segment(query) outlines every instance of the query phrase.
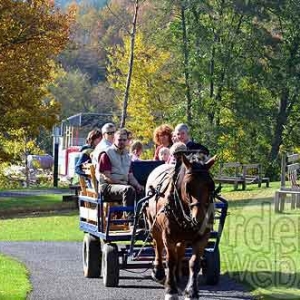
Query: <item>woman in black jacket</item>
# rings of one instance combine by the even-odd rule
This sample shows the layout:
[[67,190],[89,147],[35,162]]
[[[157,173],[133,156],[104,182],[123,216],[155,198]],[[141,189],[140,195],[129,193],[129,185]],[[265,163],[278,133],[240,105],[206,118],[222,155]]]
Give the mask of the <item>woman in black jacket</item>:
[[102,138],[102,134],[100,129],[96,128],[89,132],[89,133],[86,140],[86,144],[81,147],[80,152],[80,156],[75,166],[75,173],[79,175],[85,175],[82,169],[83,164],[90,163],[91,163],[91,155],[90,157],[91,152],[95,149],[96,145],[100,142]]

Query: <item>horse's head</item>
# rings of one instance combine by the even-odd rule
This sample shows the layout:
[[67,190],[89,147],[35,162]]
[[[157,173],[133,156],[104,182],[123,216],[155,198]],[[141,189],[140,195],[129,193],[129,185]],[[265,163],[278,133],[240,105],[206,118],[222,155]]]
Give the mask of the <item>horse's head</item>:
[[181,171],[179,175],[179,179],[177,184],[178,190],[180,193],[181,199],[185,207],[185,209],[188,213],[192,224],[191,225],[195,227],[201,226],[204,222],[206,223],[205,228],[208,222],[207,218],[213,217],[208,215],[214,212],[209,212],[209,208],[211,208],[212,200],[212,194],[214,190],[214,182],[211,177],[209,171],[210,167],[214,164],[215,160],[215,156],[206,162],[194,161],[191,162],[186,156],[185,154],[182,154],[182,162]]

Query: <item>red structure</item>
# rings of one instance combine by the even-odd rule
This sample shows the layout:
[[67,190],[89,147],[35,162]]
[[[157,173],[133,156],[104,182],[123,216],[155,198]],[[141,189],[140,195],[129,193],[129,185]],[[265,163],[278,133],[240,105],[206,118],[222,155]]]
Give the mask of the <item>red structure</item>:
[[104,124],[108,122],[112,122],[113,116],[112,114],[88,113],[81,113],[72,116],[62,121],[59,131],[60,131],[59,138],[58,165],[58,175],[64,176],[73,177],[75,173],[75,165],[77,160],[79,156],[81,146],[85,144],[87,135],[89,131],[96,127],[101,128]]

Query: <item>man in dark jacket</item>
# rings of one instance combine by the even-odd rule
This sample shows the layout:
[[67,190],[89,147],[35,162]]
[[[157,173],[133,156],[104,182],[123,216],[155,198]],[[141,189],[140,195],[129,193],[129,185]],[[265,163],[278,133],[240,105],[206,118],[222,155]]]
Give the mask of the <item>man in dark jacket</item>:
[[189,129],[187,125],[183,123],[176,125],[174,132],[174,136],[175,134],[178,140],[186,145],[188,150],[198,150],[204,154],[208,156],[209,155],[209,151],[208,148],[203,145],[199,143],[197,143],[191,140],[189,133]]

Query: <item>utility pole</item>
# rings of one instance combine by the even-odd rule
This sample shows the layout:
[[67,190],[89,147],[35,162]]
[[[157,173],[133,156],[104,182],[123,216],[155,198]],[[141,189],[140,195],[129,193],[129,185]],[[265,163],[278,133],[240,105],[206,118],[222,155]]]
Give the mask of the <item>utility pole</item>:
[[53,155],[54,159],[53,176],[53,185],[54,187],[58,187],[58,165],[59,147],[60,128],[61,127],[53,127]]

